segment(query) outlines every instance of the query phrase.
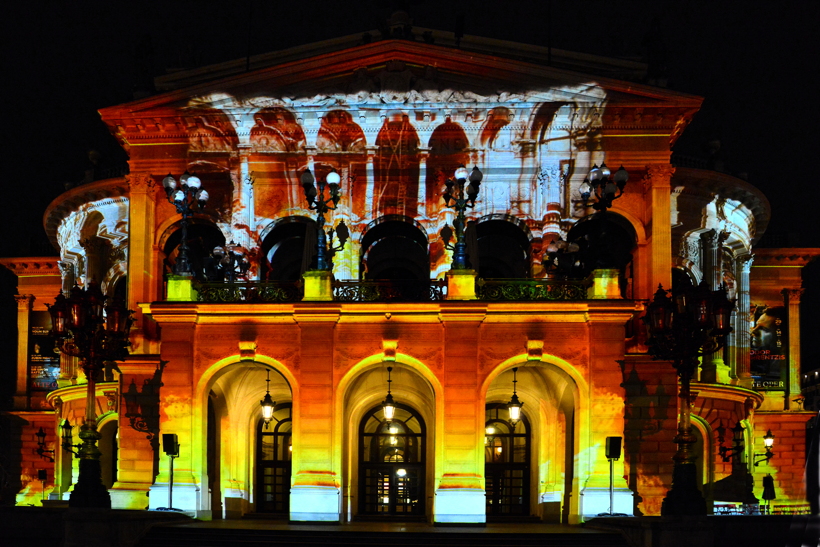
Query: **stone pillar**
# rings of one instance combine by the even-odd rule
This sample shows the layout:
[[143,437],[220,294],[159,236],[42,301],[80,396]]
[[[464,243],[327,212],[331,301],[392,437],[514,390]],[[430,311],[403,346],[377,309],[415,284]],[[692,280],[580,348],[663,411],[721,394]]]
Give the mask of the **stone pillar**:
[[650,246],[650,264],[649,270],[652,276],[651,293],[644,296],[649,298],[660,283],[665,288],[671,288],[672,253],[671,248],[671,177],[676,169],[671,164],[653,164],[647,166],[646,184],[651,197],[650,205],[651,219]]
[[800,380],[801,363],[800,358],[800,302],[804,289],[800,288],[787,288],[782,291],[788,312],[788,363],[787,388],[785,400],[785,410],[793,409],[800,410],[800,406],[793,401],[801,395]]
[[35,297],[32,295],[15,295],[15,299],[17,303],[17,372],[15,393],[13,398],[14,410],[25,410],[28,406],[28,376],[29,344],[30,314]]
[[[250,234],[255,233],[253,190],[253,181],[249,167],[250,146],[240,146],[238,173],[232,171],[231,176],[233,184],[233,210],[232,219],[233,235],[239,239],[236,243],[249,250],[256,246]],[[254,262],[252,269],[258,270],[258,265]],[[250,273],[258,276],[258,271]]]
[[[187,317],[179,323],[170,322],[162,324],[162,349],[161,360],[168,363],[162,371],[162,386],[158,403],[162,409],[160,416],[160,435],[170,433],[177,434],[180,447],[179,456],[174,461],[173,507],[199,515],[202,501],[208,499],[207,486],[203,497],[202,486],[194,474],[193,417],[191,409],[194,402],[194,355],[192,348],[196,347],[194,341],[195,326]],[[168,489],[170,482],[170,458],[160,451],[159,458],[159,473],[150,489],[149,506],[151,510],[168,506]]]
[[129,357],[126,361],[118,363],[121,372],[120,379],[120,387],[117,474],[118,479],[109,491],[113,509],[145,509],[149,503],[148,493],[154,480],[153,460],[155,451],[159,452],[160,443],[159,430],[159,397],[161,393],[162,377],[162,367],[158,356],[139,356],[139,358]]
[[739,257],[736,263],[736,295],[737,299],[733,325],[735,345],[735,375],[739,386],[751,389],[753,385],[751,370],[750,347],[751,341],[749,319],[750,305],[750,272],[754,257],[752,254]]
[[443,405],[443,414],[447,417],[442,437],[436,441],[441,447],[435,468],[434,523],[486,523],[485,493],[482,482],[484,474],[483,440],[484,432],[484,402],[478,400],[479,386],[475,371],[478,358],[479,329],[486,313],[485,306],[476,305],[474,314],[465,309],[453,310],[453,314],[443,311],[440,315],[444,330],[444,359],[447,364],[447,371],[443,379],[443,398],[436,403]]
[[[590,394],[588,423],[582,423],[580,427],[582,438],[579,452],[578,475],[582,482],[579,512],[585,518],[596,516],[600,513],[609,512],[609,501],[610,467],[605,451],[607,437],[623,437],[625,429],[623,391],[620,386],[624,379],[618,361],[624,358],[624,324],[631,318],[631,314],[609,314],[589,318],[589,330]],[[633,515],[633,495],[625,479],[624,455],[622,450],[622,455],[614,464],[613,470],[614,484],[614,506],[612,512]]]
[[339,317],[339,307],[332,304],[312,306],[293,313],[301,332],[300,338],[301,378],[310,380],[302,382],[294,403],[294,415],[299,416],[293,423],[292,486],[290,496],[290,521],[339,522],[341,515],[341,485],[339,469],[334,466],[333,407],[334,382],[333,378],[334,330]]
[[366,167],[365,210],[363,218],[369,219],[373,217],[374,209],[375,171],[374,166],[375,156],[378,151],[378,147],[374,146],[367,146],[367,152]]

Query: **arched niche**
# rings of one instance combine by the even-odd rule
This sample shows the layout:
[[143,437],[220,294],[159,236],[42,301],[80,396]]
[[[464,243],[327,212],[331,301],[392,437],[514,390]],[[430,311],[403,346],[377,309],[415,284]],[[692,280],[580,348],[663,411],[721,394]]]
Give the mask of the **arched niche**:
[[[403,416],[415,413],[424,427],[424,454],[420,458],[424,465],[424,483],[421,493],[427,499],[433,494],[435,474],[435,448],[436,400],[434,388],[420,372],[408,365],[396,362],[377,362],[360,368],[354,372],[352,377],[341,383],[343,387],[342,399],[343,449],[343,467],[345,471],[345,488],[351,493],[343,510],[349,518],[359,514],[362,479],[360,473],[362,454],[361,426],[374,414],[378,414],[388,389],[388,366],[392,369],[389,375],[392,395],[397,406],[405,409]],[[424,510],[428,517],[433,508],[426,504]]]
[[468,246],[475,248],[470,255],[477,253],[477,257],[470,256],[472,267],[478,271],[478,276],[484,278],[529,278],[531,257],[531,234],[525,224],[518,219],[507,215],[490,215],[479,219],[474,226],[475,242],[468,242]]
[[315,266],[317,251],[317,231],[315,221],[306,217],[292,216],[277,221],[273,227],[266,232],[261,244],[262,258],[262,279],[274,281],[298,281],[305,271]]
[[430,274],[428,239],[421,226],[411,218],[398,215],[389,215],[380,218],[370,224],[362,239],[361,250],[361,271],[365,279],[374,280],[410,280],[425,281],[429,280]]

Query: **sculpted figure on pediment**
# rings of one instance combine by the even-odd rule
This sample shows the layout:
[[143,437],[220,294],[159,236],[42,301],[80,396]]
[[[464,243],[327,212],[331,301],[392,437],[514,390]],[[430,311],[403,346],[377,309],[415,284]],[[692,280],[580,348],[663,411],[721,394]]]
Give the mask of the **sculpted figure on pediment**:
[[408,93],[411,89],[415,81],[415,76],[411,70],[407,68],[403,61],[394,60],[387,63],[386,67],[376,75],[375,80],[380,85],[380,98],[386,103],[405,102]]

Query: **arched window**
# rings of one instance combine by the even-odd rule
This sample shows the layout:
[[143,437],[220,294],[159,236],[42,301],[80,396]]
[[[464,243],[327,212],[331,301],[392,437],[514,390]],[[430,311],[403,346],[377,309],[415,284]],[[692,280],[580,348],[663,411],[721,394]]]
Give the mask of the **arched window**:
[[425,497],[425,424],[420,415],[412,408],[401,404],[396,404],[395,417],[390,421],[385,420],[381,404],[370,410],[363,418],[360,424],[359,469],[359,515],[391,517],[423,517]]
[[506,404],[498,403],[486,404],[485,441],[485,473],[486,513],[488,517],[529,516],[530,476],[530,428],[526,416],[522,413],[520,421],[514,426],[509,420],[509,412]]

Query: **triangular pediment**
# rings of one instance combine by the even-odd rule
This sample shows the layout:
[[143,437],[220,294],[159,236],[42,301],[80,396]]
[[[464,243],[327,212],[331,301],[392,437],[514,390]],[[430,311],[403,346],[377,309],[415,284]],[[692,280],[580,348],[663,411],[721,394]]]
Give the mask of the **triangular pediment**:
[[280,62],[255,70],[224,77],[226,70],[222,65],[179,74],[173,82],[184,87],[145,99],[101,110],[104,119],[144,114],[163,110],[212,109],[245,111],[273,107],[348,107],[371,108],[413,104],[418,108],[427,103],[435,107],[450,105],[564,102],[617,105],[698,108],[701,98],[662,89],[545,65],[520,59],[465,51],[426,43],[398,40],[387,40],[293,59],[286,56]]

